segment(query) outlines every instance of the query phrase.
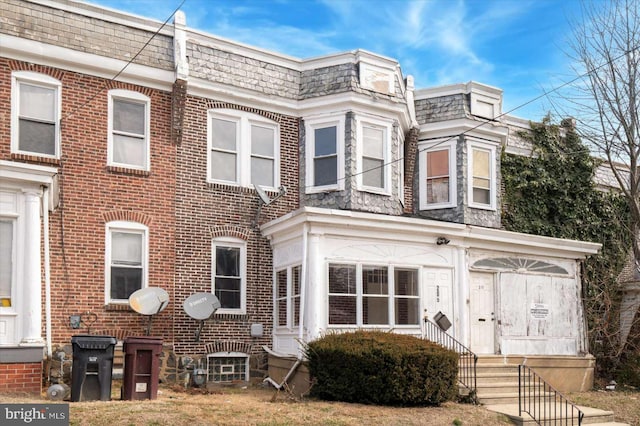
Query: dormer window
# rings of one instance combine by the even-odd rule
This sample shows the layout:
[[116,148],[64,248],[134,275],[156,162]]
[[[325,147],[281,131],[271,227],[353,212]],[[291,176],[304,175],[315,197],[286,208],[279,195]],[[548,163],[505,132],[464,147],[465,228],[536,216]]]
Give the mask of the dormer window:
[[455,141],[445,139],[419,143],[419,149],[419,169],[420,209],[422,210],[455,207],[456,203]]
[[496,206],[496,171],[495,146],[478,141],[468,140],[469,174],[469,207],[495,210]]
[[320,192],[328,190],[340,190],[344,188],[344,116],[338,117],[328,117],[306,120],[306,126],[305,130],[306,138],[306,193]]
[[357,134],[357,152],[361,154],[358,157],[358,177],[359,189],[364,191],[385,194],[390,194],[390,181],[391,167],[390,162],[391,152],[390,147],[391,123],[367,118],[358,119]]

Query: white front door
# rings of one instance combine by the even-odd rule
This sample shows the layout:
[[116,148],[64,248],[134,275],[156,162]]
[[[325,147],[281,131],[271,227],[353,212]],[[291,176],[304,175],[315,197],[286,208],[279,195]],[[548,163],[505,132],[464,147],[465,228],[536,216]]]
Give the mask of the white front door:
[[495,310],[494,287],[494,274],[488,273],[471,272],[470,289],[470,322],[471,350],[479,354],[495,354]]
[[[437,268],[424,268],[423,273],[422,286],[423,292],[424,308],[430,320],[434,322],[434,316],[440,312],[445,315],[451,324],[454,324],[452,288],[453,274],[451,269]],[[453,335],[453,326],[446,332]]]

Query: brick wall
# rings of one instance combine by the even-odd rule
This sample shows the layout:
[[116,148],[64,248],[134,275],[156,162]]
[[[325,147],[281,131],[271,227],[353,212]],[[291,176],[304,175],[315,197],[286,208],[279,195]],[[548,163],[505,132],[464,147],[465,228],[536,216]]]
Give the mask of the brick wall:
[[34,362],[30,363],[0,363],[0,393],[40,393],[42,389],[42,362]]
[[[138,91],[151,98],[150,152],[150,172],[142,172],[123,169],[107,168],[107,90],[101,91],[87,106],[83,103],[106,84],[104,79],[0,58],[0,159],[58,166],[61,204],[50,216],[52,343],[66,343],[72,335],[86,333],[90,325],[92,330],[127,328],[142,330],[146,325],[146,318],[132,311],[126,306],[120,306],[123,310],[105,306],[105,224],[112,220],[129,220],[143,223],[149,227],[149,286],[166,288],[173,304],[174,249],[175,161],[176,147],[170,142],[171,93],[120,83],[110,83],[108,87]],[[10,97],[11,71],[26,69],[54,76],[62,82],[61,159],[50,162],[34,156],[18,156],[10,154]],[[169,310],[154,318],[153,332],[169,341],[173,339]],[[69,327],[69,315],[88,313],[95,314],[96,321],[75,331]]]
[[[269,243],[252,224],[256,216],[258,205],[258,196],[253,189],[235,186],[207,183],[207,111],[211,109],[229,108],[262,115],[280,124],[280,170],[281,184],[288,188],[288,193],[273,204],[263,207],[259,222],[264,223],[299,207],[298,194],[298,132],[299,122],[297,118],[197,97],[189,96],[186,102],[182,144],[178,147],[176,178],[176,277],[175,300],[184,300],[194,292],[207,292],[212,290],[212,238],[226,236],[239,238],[247,243],[247,292],[246,315],[216,315],[205,323],[199,342],[195,342],[195,333],[198,323],[184,313],[181,305],[175,305],[173,313],[177,354],[206,353],[205,346],[211,342],[236,341],[248,344],[254,354],[262,351],[262,345],[270,345],[273,320],[272,283],[272,255]],[[263,338],[250,338],[250,328],[252,323],[261,323],[264,327]]]

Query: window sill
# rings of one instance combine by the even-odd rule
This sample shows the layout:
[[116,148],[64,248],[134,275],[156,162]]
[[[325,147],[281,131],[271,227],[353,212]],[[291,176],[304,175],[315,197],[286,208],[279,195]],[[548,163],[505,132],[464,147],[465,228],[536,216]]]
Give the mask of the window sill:
[[60,158],[46,157],[40,156],[36,154],[12,153],[10,158],[13,160],[22,160],[31,162],[35,162],[48,164],[58,166],[60,166],[62,162]]
[[150,176],[150,171],[144,170],[134,169],[118,166],[107,165],[107,171],[118,174],[126,175],[130,175],[146,177]]
[[115,303],[110,303],[105,305],[105,311],[120,311],[133,312],[135,311],[131,308],[129,304],[123,303],[125,304]]

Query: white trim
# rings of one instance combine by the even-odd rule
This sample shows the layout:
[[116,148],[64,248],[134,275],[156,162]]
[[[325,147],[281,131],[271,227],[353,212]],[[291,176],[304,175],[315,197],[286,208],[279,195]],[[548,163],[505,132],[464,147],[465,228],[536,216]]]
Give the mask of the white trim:
[[[28,71],[14,71],[11,75],[11,152],[46,158],[60,158],[61,153],[60,140],[61,98],[61,93],[62,85],[60,81],[47,75]],[[23,151],[19,149],[20,88],[20,84],[27,84],[53,90],[55,98],[54,103],[53,119],[54,131],[54,155],[28,151]]]
[[[150,116],[151,102],[150,98],[138,92],[128,90],[116,89],[108,91],[108,131],[107,138],[108,142],[107,147],[107,164],[111,166],[121,167],[130,169],[150,171]],[[116,163],[113,158],[114,153],[113,140],[114,131],[113,127],[114,99],[132,102],[144,105],[144,134],[142,139],[145,145],[145,153],[144,164],[140,166],[127,163]]]
[[138,234],[142,235],[142,280],[140,289],[148,287],[149,265],[149,227],[140,223],[129,221],[112,221],[105,224],[105,304],[128,304],[128,299],[110,299],[111,287],[110,283],[111,279],[111,253],[112,249],[111,238],[112,231],[120,231]]
[[[466,138],[467,150],[467,188],[468,204],[471,208],[495,211],[497,208],[497,187],[496,156],[496,146],[473,138]],[[476,149],[482,151],[488,151],[489,155],[489,159],[490,197],[490,203],[488,204],[477,203],[473,201],[473,150]]]
[[405,172],[406,174],[405,165],[405,137],[403,132],[399,131],[398,133],[397,156],[396,160],[398,164],[398,193],[397,195],[400,202],[404,207],[405,203]]
[[[280,128],[279,124],[260,115],[231,109],[208,109],[207,118],[207,173],[206,182],[246,187],[253,187],[251,175],[252,149],[252,139],[251,126],[255,125],[273,130],[273,185],[258,184],[266,189],[276,191],[280,184]],[[213,136],[212,123],[213,119],[229,121],[235,123],[236,129],[236,177],[232,181],[211,178],[212,170],[211,157]]]
[[[344,190],[345,184],[345,115],[340,115],[326,116],[316,117],[305,119],[305,144],[306,148],[305,153],[305,194],[339,190]],[[336,183],[328,185],[316,186],[314,176],[315,144],[315,130],[331,127],[336,127],[336,152],[337,170]]]
[[[418,141],[419,181],[419,210],[427,210],[449,208],[453,208],[457,206],[457,177],[456,156],[457,138],[445,138],[436,140],[422,141]],[[449,172],[449,202],[445,203],[437,203],[431,204],[427,203],[427,152],[441,151],[448,150]]]
[[[385,195],[391,195],[392,189],[391,178],[394,165],[391,161],[392,155],[392,121],[373,118],[366,116],[356,115],[356,174],[357,189],[361,191],[375,193]],[[382,131],[383,155],[383,163],[382,167],[383,175],[383,187],[366,186],[363,182],[364,168],[363,162],[364,152],[364,128],[366,127]]]
[[217,237],[212,239],[211,244],[211,293],[215,295],[216,265],[216,248],[220,246],[238,248],[240,249],[240,283],[241,287],[240,292],[240,308],[219,308],[215,313],[216,315],[225,314],[245,314],[246,312],[247,271],[247,242],[244,240],[232,237]]

